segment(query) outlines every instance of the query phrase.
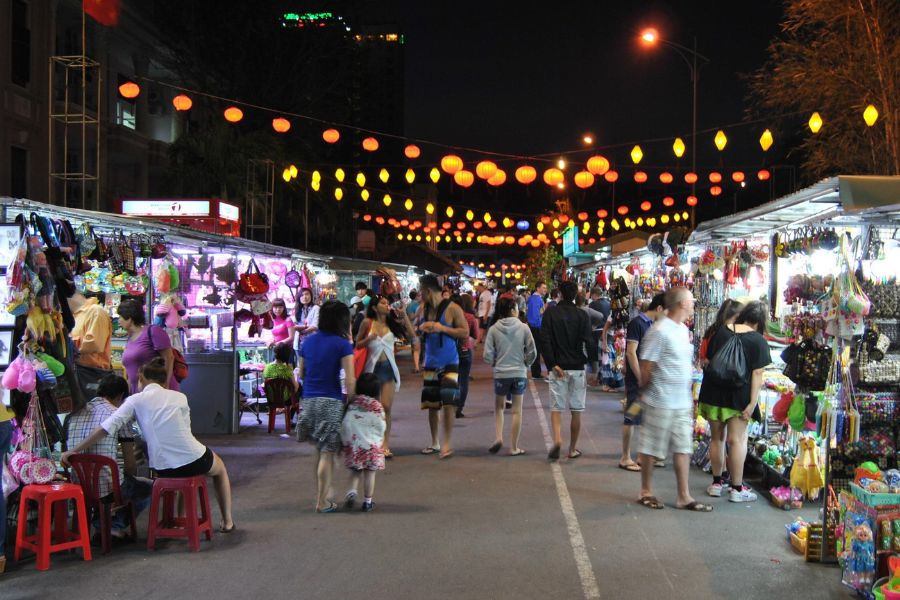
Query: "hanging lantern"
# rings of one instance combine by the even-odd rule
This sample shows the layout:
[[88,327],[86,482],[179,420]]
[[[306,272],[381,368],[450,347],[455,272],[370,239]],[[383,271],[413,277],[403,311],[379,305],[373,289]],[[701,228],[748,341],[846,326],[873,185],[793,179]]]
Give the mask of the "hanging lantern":
[[698,200],[696,196],[691,195],[687,197],[686,201],[687,205],[692,207],[697,205],[698,204]]
[[338,130],[334,129],[328,129],[322,132],[322,137],[326,143],[333,144],[340,140],[340,134]]
[[760,181],[765,181],[769,179],[771,175],[769,171],[765,169],[761,169],[763,170],[758,171],[757,176]]
[[379,178],[382,182],[383,183],[387,183],[389,179],[389,173],[386,168],[382,168],[379,172]]
[[367,202],[370,196],[370,194],[368,190],[364,189],[362,189],[360,194],[361,198],[364,202]]
[[618,215],[623,215],[623,216],[628,214],[629,210],[627,206],[623,205],[622,205],[617,208]]
[[681,214],[683,220],[687,221],[689,218],[689,213],[685,211],[684,210]]
[[516,228],[521,231],[526,231],[529,229],[530,225],[528,221],[526,220],[521,220],[516,223]]
[[440,171],[435,167],[433,167],[430,172],[429,176],[432,182],[435,184],[439,181],[440,177]]
[[480,161],[476,166],[475,172],[479,178],[486,180],[490,179],[497,171],[497,166],[494,162],[490,161]]
[[710,194],[713,196],[717,196],[721,195],[723,189],[719,186],[712,186],[710,189]]
[[674,222],[678,223],[681,219],[681,216],[677,213],[676,212],[673,216],[673,218]]
[[818,112],[814,112],[811,116],[808,122],[808,125],[813,134],[817,134],[823,125],[823,120]]
[[426,210],[427,214],[431,215],[435,212],[435,208],[433,204],[429,202],[426,206]]
[[659,175],[659,179],[661,183],[666,184],[670,184],[675,180],[672,174],[668,172],[664,172]]
[[[320,171],[316,170],[312,172],[311,177],[311,181],[316,182],[320,182],[321,180],[321,176]],[[293,170],[292,172],[292,177],[293,175]]]
[[560,225],[560,223],[559,219],[555,219],[552,221],[552,225],[554,229],[558,229]]
[[370,214],[366,214],[362,217],[365,222],[369,222],[372,220],[372,216]]
[[579,212],[577,216],[579,220],[583,221],[587,221],[590,215],[586,212]]
[[727,138],[723,130],[718,130],[714,138],[714,143],[716,147],[719,151],[723,151],[727,144]]
[[663,214],[662,216],[661,214],[660,220],[662,224],[665,224],[669,223],[670,219],[669,215],[665,214]]
[[745,176],[744,172],[736,171],[732,173],[732,178],[734,182],[739,183],[745,181]]
[[527,185],[534,181],[536,177],[536,170],[530,166],[526,165],[520,167],[516,169],[515,173],[515,177],[517,181],[523,184]]
[[487,181],[488,184],[495,187],[502,185],[506,182],[507,178],[506,172],[502,170],[498,169],[493,176],[490,177]]
[[496,221],[491,221],[487,223],[487,226],[492,229],[495,229],[498,225]]
[[364,174],[365,173],[359,172],[356,177],[356,183],[357,183],[359,187],[364,187],[366,182],[366,178]]
[[697,173],[689,172],[685,174],[684,179],[687,184],[691,184],[692,185],[698,181],[698,177]]
[[474,182],[475,177],[473,173],[465,170],[461,170],[456,172],[453,176],[455,182],[463,188],[467,188],[471,186]]
[[636,224],[638,227],[642,227],[644,225],[644,221],[642,217],[638,217],[637,221],[636,219]]
[[722,176],[720,173],[716,172],[711,172],[709,175],[709,181],[712,183],[718,183],[722,181]]
[[598,176],[604,175],[608,171],[610,166],[609,162],[605,157],[598,155],[590,157],[587,161],[586,166],[589,173]]
[[466,213],[465,215],[467,220],[471,222],[474,218],[474,213],[470,208]]
[[604,209],[599,209],[596,214],[598,218],[603,219],[607,218],[609,212]]
[[337,201],[341,201],[343,197],[343,192],[342,188],[338,187],[336,187],[334,191],[334,196]]
[[759,143],[763,151],[765,152],[769,150],[773,143],[773,134],[769,129],[765,129],[760,138]]
[[288,168],[289,172],[290,172],[291,178],[296,178],[298,175],[298,169],[295,165],[291,164]]
[[462,160],[459,156],[453,155],[446,155],[441,160],[441,169],[449,175],[453,175],[462,169],[464,165]]
[[543,178],[544,182],[549,186],[556,186],[559,184],[564,182],[565,177],[562,171],[556,168],[550,168],[544,171]]
[[190,97],[181,93],[180,95],[174,97],[172,101],[173,106],[175,107],[176,111],[186,111],[191,109],[193,103]]
[[551,217],[545,215],[541,217],[540,222],[545,225],[550,224],[551,222]]
[[345,173],[343,169],[341,168],[337,168],[335,172],[335,177],[338,182],[343,182],[345,178]]
[[272,126],[275,131],[279,133],[286,133],[291,127],[291,123],[286,119],[280,117],[272,120]]
[[282,173],[282,177],[285,182],[289,182],[290,181],[292,177],[291,176],[290,169],[289,168],[285,168]]
[[644,183],[648,180],[648,176],[646,172],[640,171],[636,171],[634,174],[634,181],[637,183]]
[[372,137],[368,137],[363,140],[362,145],[363,149],[369,152],[377,151],[379,147],[379,143],[376,138]]
[[544,223],[539,221],[536,225],[536,229],[540,232],[544,231],[545,225]]
[[480,230],[483,226],[484,225],[481,221],[477,221],[473,223],[473,228]]
[[129,81],[122,84],[118,87],[119,94],[123,97],[127,99],[133,99],[137,97],[140,93],[140,88],[138,84]]
[[313,179],[311,182],[310,186],[313,190],[317,192],[320,190],[321,186],[321,181],[319,180]]
[[588,171],[578,171],[574,176],[574,181],[576,186],[582,189],[585,189],[590,187],[594,184],[595,180],[594,175]]
[[404,206],[405,207],[407,211],[411,211],[413,207],[413,203],[411,199],[407,198],[405,201]]
[[611,227],[615,230],[617,231],[620,229],[620,225],[618,221],[614,218],[610,223]]
[[456,224],[456,228],[459,230],[464,230],[466,227],[466,223],[461,221]]
[[405,174],[405,178],[408,184],[413,184],[415,180],[415,173],[412,168],[408,168]]
[[673,152],[677,158],[681,158],[686,150],[686,147],[681,137],[677,137],[673,144]]
[[[514,222],[509,217],[505,217],[502,221],[502,224],[505,228],[509,228],[513,226]],[[490,216],[487,213],[486,216]]]
[[864,109],[863,116],[865,122],[867,126],[872,127],[876,122],[878,118],[879,114],[877,109],[874,105],[870,104]]
[[407,158],[411,159],[415,159],[419,157],[421,152],[419,147],[413,144],[409,144],[404,149],[404,154]]
[[632,160],[634,164],[639,164],[643,157],[643,153],[641,148],[639,145],[635,145],[631,151],[630,155]]
[[615,183],[618,179],[619,175],[615,170],[609,170],[604,174],[604,178],[607,182],[611,183]]
[[563,223],[564,224],[568,222],[569,220],[569,216],[566,214],[561,214],[559,218],[562,224]]
[[656,225],[656,218],[654,217],[649,217],[646,222],[649,227],[655,227]]
[[663,206],[668,207],[670,207],[674,205],[675,201],[673,197],[664,197],[662,201]]
[[641,203],[640,207],[642,211],[647,212],[652,209],[652,205],[649,201],[645,201]]
[[488,223],[492,221],[492,216],[489,212],[485,212],[483,216],[483,221]]
[[390,206],[392,202],[392,198],[389,194],[385,194],[383,197],[383,202],[386,207]]
[[243,110],[233,106],[228,108],[224,112],[224,116],[226,120],[232,123],[236,123],[242,120],[243,116]]
[[452,218],[454,213],[452,206],[447,206],[446,210],[445,212],[448,218]]

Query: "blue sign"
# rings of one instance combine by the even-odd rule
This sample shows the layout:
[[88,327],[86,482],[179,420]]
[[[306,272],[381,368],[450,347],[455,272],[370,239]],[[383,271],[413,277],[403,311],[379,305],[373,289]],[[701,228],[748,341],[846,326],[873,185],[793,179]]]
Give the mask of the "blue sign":
[[571,227],[564,231],[562,235],[563,243],[563,256],[568,257],[575,254],[579,251],[578,229]]

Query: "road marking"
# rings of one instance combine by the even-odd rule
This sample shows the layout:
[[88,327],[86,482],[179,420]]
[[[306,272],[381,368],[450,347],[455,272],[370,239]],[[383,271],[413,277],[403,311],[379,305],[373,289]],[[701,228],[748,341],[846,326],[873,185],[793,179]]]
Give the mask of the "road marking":
[[[562,512],[566,523],[567,529],[584,595],[587,600],[597,600],[601,597],[598,585],[569,492],[558,461],[554,461],[550,464]],[[533,380],[529,380],[529,387],[540,423],[544,438],[547,451],[551,449],[553,440],[548,422],[542,406],[541,400]]]

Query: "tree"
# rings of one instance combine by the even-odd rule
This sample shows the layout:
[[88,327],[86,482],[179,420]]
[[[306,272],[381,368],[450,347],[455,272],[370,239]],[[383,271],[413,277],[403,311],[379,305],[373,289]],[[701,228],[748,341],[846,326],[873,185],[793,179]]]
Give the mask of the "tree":
[[543,246],[530,252],[526,260],[526,268],[523,274],[523,284],[529,289],[534,289],[538,283],[543,282],[552,287],[552,276],[554,271],[561,259],[555,249],[549,246]]
[[[751,91],[757,102],[758,116],[791,114],[800,115],[803,129],[814,111],[821,113],[824,124],[818,135],[810,135],[808,128],[802,145],[803,167],[815,178],[840,174],[900,175],[900,29],[900,3],[895,0],[785,0],[785,19],[781,25],[781,35],[770,44],[768,62],[751,78]],[[867,104],[874,104],[881,115],[874,127],[867,127],[861,116]],[[796,119],[789,119],[790,124],[797,125]]]

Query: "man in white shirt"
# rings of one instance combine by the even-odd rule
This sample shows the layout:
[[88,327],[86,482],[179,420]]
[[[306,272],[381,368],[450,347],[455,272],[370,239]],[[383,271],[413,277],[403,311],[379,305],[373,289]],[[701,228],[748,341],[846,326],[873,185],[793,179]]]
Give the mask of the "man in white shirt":
[[477,343],[482,343],[490,324],[490,317],[493,313],[494,298],[492,293],[483,283],[479,283],[476,287],[478,294],[478,301],[477,316],[480,322],[480,337]]
[[639,445],[641,469],[641,491],[639,503],[649,508],[660,509],[665,507],[652,493],[651,482],[655,461],[664,459],[671,444],[678,489],[676,507],[697,512],[711,512],[713,507],[696,501],[690,494],[688,480],[690,456],[693,450],[692,437],[693,426],[692,367],[693,350],[688,330],[684,324],[693,315],[694,301],[691,292],[684,288],[671,288],[665,295],[666,316],[661,316],[642,339],[639,350],[643,408],[642,419],[642,433]]

